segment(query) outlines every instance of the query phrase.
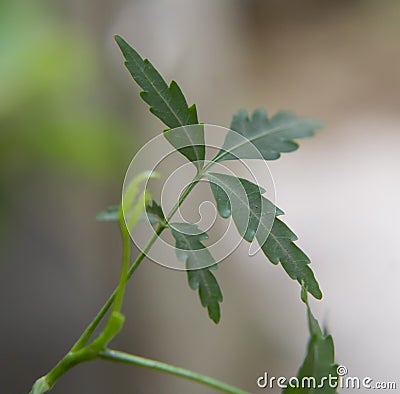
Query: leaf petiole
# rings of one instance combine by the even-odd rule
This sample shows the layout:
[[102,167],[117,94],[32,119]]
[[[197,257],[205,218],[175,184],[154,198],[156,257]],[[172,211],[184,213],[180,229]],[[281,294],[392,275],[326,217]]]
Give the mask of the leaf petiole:
[[220,381],[210,377],[182,368],[158,361],[119,351],[109,349],[105,349],[104,351],[100,352],[99,357],[106,360],[140,366],[146,368],[163,372],[199,383],[213,388],[221,392],[235,394],[250,394],[245,391]]

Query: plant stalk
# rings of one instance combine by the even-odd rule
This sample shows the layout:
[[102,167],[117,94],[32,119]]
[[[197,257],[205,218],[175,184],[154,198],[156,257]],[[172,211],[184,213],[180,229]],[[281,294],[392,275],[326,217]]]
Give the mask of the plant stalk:
[[[122,211],[120,214],[120,228],[122,237],[123,249],[123,254],[121,274],[119,284],[70,350],[57,365],[44,376],[38,379],[34,384],[30,394],[40,394],[45,393],[50,390],[58,379],[70,369],[76,365],[99,357],[104,358],[112,359],[109,353],[105,353],[105,348],[108,343],[121,329],[123,324],[124,318],[120,311],[122,304],[124,293],[126,283],[136,270],[160,235],[168,225],[169,221],[180,207],[187,197],[203,176],[206,170],[212,166],[214,162],[210,162],[203,169],[198,171],[197,175],[185,189],[169,213],[166,217],[166,223],[158,226],[153,235],[136,259],[128,269],[130,256],[130,243],[129,234],[122,216]],[[113,357],[124,355],[124,357],[130,356],[136,362],[129,362],[139,365],[146,366],[143,360],[147,361],[147,367],[151,369],[151,365],[155,365],[154,369],[185,377],[185,372],[187,379],[198,381],[199,383],[211,385],[213,383],[228,387],[232,387],[225,384],[199,374],[175,367],[166,364],[119,352],[113,352]],[[94,332],[113,305],[113,310],[102,332],[88,346],[88,343]],[[238,389],[232,388],[237,391],[226,391],[224,392],[241,394],[245,392]],[[138,361],[143,361],[142,365]],[[116,359],[113,361],[122,361]]]
[[248,392],[207,376],[182,368],[158,361],[119,351],[108,349],[106,349],[99,353],[99,357],[105,360],[130,364],[146,368],[163,372],[202,384],[213,388],[221,392],[235,394],[248,394]]

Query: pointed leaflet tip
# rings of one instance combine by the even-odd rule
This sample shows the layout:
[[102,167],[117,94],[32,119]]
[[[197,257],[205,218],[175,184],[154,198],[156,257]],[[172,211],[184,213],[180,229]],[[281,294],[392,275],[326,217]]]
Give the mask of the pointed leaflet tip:
[[186,263],[189,286],[194,290],[198,290],[199,295],[202,306],[207,308],[209,316],[216,324],[220,319],[220,310],[219,303],[222,302],[222,293],[215,277],[210,270],[216,266],[215,261],[206,247],[201,241],[207,238],[207,234],[201,231],[196,225],[189,223],[172,223],[170,226],[172,234],[176,242],[176,253],[179,259]]
[[[153,65],[147,59],[143,59],[126,41],[119,36],[114,37],[121,50],[125,59],[125,64],[128,70],[135,81],[143,90],[140,94],[142,98],[150,107],[150,112],[157,117],[170,129],[182,128],[186,126],[199,124],[198,120],[196,107],[192,105],[189,107],[181,89],[174,80],[168,85]],[[199,168],[204,160],[205,156],[205,149],[204,132],[203,128],[199,129],[193,128],[188,128],[179,134],[179,138],[172,140],[171,135],[168,140],[179,152],[185,156]]]
[[[309,339],[305,358],[297,374],[297,381],[306,383],[304,386],[300,385],[289,386],[281,393],[286,394],[313,394],[317,392],[328,394],[336,394],[337,383],[338,373],[338,366],[335,362],[335,350],[332,336],[323,332],[320,327],[318,322],[312,313],[307,303],[307,312],[309,332]],[[318,388],[311,384],[312,380],[318,383]],[[331,377],[335,379],[331,381]]]
[[298,239],[286,224],[276,217],[284,213],[261,194],[265,191],[257,185],[247,180],[224,174],[209,172],[207,176],[213,194],[217,204],[218,213],[224,218],[232,216],[240,235],[247,241],[252,241],[255,236],[263,252],[270,261],[276,265],[280,263],[289,276],[293,279],[306,286],[309,293],[317,299],[322,299],[322,294],[318,282],[309,266],[310,260],[307,256],[294,242]]
[[115,36],[114,34],[114,39],[123,53],[125,53],[125,50],[128,45],[126,41],[120,36],[116,34]]

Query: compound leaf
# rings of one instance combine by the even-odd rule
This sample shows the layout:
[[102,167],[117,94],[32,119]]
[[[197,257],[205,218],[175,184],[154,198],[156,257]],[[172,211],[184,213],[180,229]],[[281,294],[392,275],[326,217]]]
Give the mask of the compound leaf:
[[169,142],[179,151],[191,161],[200,169],[205,156],[204,135],[204,131],[202,127],[193,128],[182,126],[195,125],[199,124],[195,104],[189,107],[185,98],[180,88],[175,81],[171,81],[169,87],[160,74],[148,60],[141,57],[124,39],[117,35],[115,39],[121,50],[125,58],[125,65],[135,81],[143,90],[140,94],[142,98],[150,107],[150,111],[171,129],[182,127],[184,128],[177,133],[166,130],[165,135]]
[[299,238],[290,230],[288,226],[279,219],[275,218],[270,234],[261,248],[264,253],[272,263],[276,264],[280,263],[291,278],[298,281],[300,284],[303,280],[306,285],[308,290],[315,298],[320,299],[322,298],[322,294],[318,284],[312,271],[309,266],[310,260],[307,256],[294,242]]
[[151,200],[151,196],[150,192],[146,188],[141,194],[139,191],[139,187],[141,183],[146,182],[152,178],[159,178],[159,173],[152,171],[146,171],[137,175],[124,186],[124,188],[121,205],[125,220],[128,229],[132,229],[140,219],[142,212],[146,210],[146,206]]
[[318,299],[322,298],[322,294],[312,271],[309,267],[310,260],[300,248],[293,242],[297,240],[296,235],[290,230],[288,226],[276,217],[284,213],[261,194],[265,191],[257,185],[247,180],[224,174],[214,173],[208,173],[207,177],[216,202],[219,214],[224,218],[232,216],[239,233],[248,241],[252,241],[255,236],[263,252],[273,264],[281,263],[283,267],[290,277],[300,283],[304,282],[311,294]]
[[159,178],[159,173],[152,171],[145,171],[135,176],[125,187],[121,205],[114,205],[109,207],[105,210],[98,213],[96,216],[97,221],[111,222],[113,221],[118,222],[121,218],[121,206],[122,206],[127,226],[130,230],[136,224],[145,208],[145,206],[151,198],[149,191],[145,189],[142,194],[140,191],[140,184],[152,178]]
[[164,133],[165,138],[182,154],[188,159],[199,169],[203,166],[205,155],[204,125],[201,124],[186,125],[178,128],[166,130]]
[[211,272],[210,268],[205,268],[201,269],[188,271],[188,279],[190,287],[194,290],[198,289],[201,302],[202,306],[207,308],[209,316],[216,324],[220,321],[220,307],[219,303],[223,301],[222,293],[215,277]]
[[261,195],[264,191],[257,185],[247,180],[233,176],[217,173],[208,173],[207,177],[209,181],[212,192],[217,203],[217,208],[221,216],[227,219],[231,214],[240,234],[243,238],[250,242],[254,239],[258,227],[261,214],[262,203],[261,199]]
[[228,132],[223,145],[220,151],[214,160],[218,162],[226,160],[245,159],[255,159],[274,160],[279,158],[281,153],[291,152],[297,149],[299,145],[293,140],[311,136],[322,126],[317,122],[312,120],[300,118],[288,112],[279,112],[270,118],[268,118],[266,111],[262,109],[255,110],[250,118],[246,110],[240,110],[233,118],[230,127],[234,132],[230,131]]
[[298,372],[296,383],[298,387],[290,387],[290,385],[282,392],[285,394],[310,394],[314,393],[335,394],[336,390],[335,384],[329,384],[329,376],[333,377],[332,383],[337,383],[337,365],[335,361],[334,345],[332,336],[322,331],[317,320],[315,318],[312,313],[307,300],[307,291],[302,291],[302,297],[307,307],[307,313],[310,338],[308,344],[306,356]]
[[207,308],[209,316],[216,324],[220,319],[220,303],[223,299],[222,293],[216,279],[211,270],[216,268],[215,261],[211,254],[206,247],[201,241],[208,238],[207,234],[201,231],[196,225],[188,223],[171,223],[170,228],[176,242],[176,253],[178,258],[186,263],[189,286],[194,290],[198,290],[200,299],[202,306]]
[[149,220],[151,224],[160,224],[164,226],[166,226],[166,219],[162,210],[161,206],[158,205],[156,201],[152,200],[151,202],[146,205],[146,213]]

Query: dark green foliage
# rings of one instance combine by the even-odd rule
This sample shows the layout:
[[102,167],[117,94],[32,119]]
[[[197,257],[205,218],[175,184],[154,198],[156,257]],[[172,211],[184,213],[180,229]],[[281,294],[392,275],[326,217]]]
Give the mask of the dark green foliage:
[[[213,173],[207,173],[220,215],[225,218],[231,215],[241,236],[250,242],[256,238],[264,253],[273,264],[280,263],[291,278],[304,283],[312,295],[319,299],[322,295],[313,273],[309,267],[310,260],[295,244],[297,237],[283,222],[275,217],[284,214],[262,195],[264,190],[250,181],[232,176]],[[143,58],[120,37],[116,35],[116,40],[125,58],[125,64],[133,78],[142,89],[141,96],[145,102],[149,104],[151,112],[170,128],[163,133],[170,143],[201,170],[205,156],[204,135],[203,125],[199,125],[195,106],[188,106],[182,91],[174,81],[168,86],[159,73],[148,60]],[[264,110],[258,109],[250,117],[244,109],[234,115],[231,124],[232,131],[228,132],[222,147],[214,162],[237,159],[256,159],[273,160],[279,158],[281,153],[295,151],[299,145],[293,140],[311,136],[321,125],[313,120],[299,118],[289,112],[280,112],[269,118]],[[211,265],[215,262],[207,249],[201,242],[206,235],[198,231],[191,235],[194,229],[192,224],[177,224],[172,231],[180,250],[177,251],[178,257],[183,260],[192,268]],[[208,307],[210,314],[213,309],[210,305],[218,306],[218,321],[219,317],[219,308],[218,299],[220,292],[213,275],[206,269],[201,273],[188,272],[191,288],[199,288],[202,304]],[[164,214],[157,203],[153,202],[145,208],[150,222],[166,225]]]
[[322,298],[322,293],[311,269],[309,268],[310,260],[305,254],[294,242],[297,240],[297,236],[291,231],[287,225],[277,218],[276,218],[274,222],[270,233],[266,241],[261,247],[264,253],[272,263],[277,264],[280,262],[285,270],[291,278],[296,280],[301,284],[302,280],[306,285],[308,290],[315,298],[320,299]]
[[310,378],[314,378],[317,383],[324,387],[319,388],[314,388],[307,386],[301,388],[293,387],[289,387],[282,392],[285,394],[312,394],[316,393],[331,394],[336,394],[336,389],[334,384],[329,384],[329,376],[333,377],[332,382],[337,384],[337,365],[335,362],[334,345],[332,336],[322,331],[317,321],[311,311],[307,299],[306,291],[302,291],[302,300],[306,303],[310,338],[308,344],[307,353],[302,365],[299,370],[297,376],[300,383],[303,381],[307,382]]
[[211,190],[217,205],[217,209],[220,216],[224,218],[228,218],[231,216],[232,212],[232,208],[229,197],[222,187],[217,183],[213,182],[209,177],[210,182],[209,183]]
[[200,124],[198,125],[187,125],[174,129],[166,130],[164,133],[165,138],[182,154],[188,159],[199,169],[203,166],[203,162],[205,157],[205,153],[204,126]]
[[189,285],[194,290],[198,290],[202,306],[207,307],[210,318],[217,324],[220,319],[220,308],[219,304],[223,298],[220,288],[211,270],[216,268],[215,260],[201,241],[208,238],[207,234],[201,231],[196,225],[188,223],[170,223],[172,234],[176,241],[176,251],[178,258],[186,263]]
[[208,173],[207,176],[215,199],[217,203],[217,208],[222,217],[226,218],[232,215],[239,232],[246,241],[252,241],[256,233],[260,221],[262,205],[261,193],[265,191],[255,184],[245,179],[223,174],[215,173]]
[[125,58],[125,64],[134,79],[143,90],[140,94],[143,100],[150,105],[150,111],[171,129],[190,124],[198,124],[197,112],[195,105],[188,107],[186,100],[181,90],[175,81],[171,82],[169,87],[160,74],[147,59],[143,59],[126,41],[117,35],[115,39],[121,50]]
[[193,270],[187,271],[189,284],[192,289],[194,290],[198,289],[201,302],[202,306],[207,308],[209,316],[216,324],[220,321],[220,307],[219,303],[222,302],[223,298],[221,290],[215,277],[212,273],[210,268],[202,268],[204,269]]
[[[246,394],[242,390],[211,378],[163,363],[106,348],[108,344],[122,328],[124,320],[121,310],[127,281],[140,264],[163,231],[169,227],[175,240],[176,256],[184,263],[190,287],[198,292],[202,306],[207,308],[209,316],[216,324],[220,319],[220,304],[224,298],[213,272],[217,267],[216,261],[203,242],[209,237],[197,225],[189,223],[168,223],[192,190],[202,178],[207,178],[216,201],[219,214],[224,218],[231,216],[242,238],[250,242],[256,239],[262,251],[273,264],[280,263],[291,278],[298,281],[302,287],[301,299],[306,303],[310,337],[305,358],[296,378],[289,378],[287,387],[282,394],[336,394],[338,372],[334,357],[334,346],[332,336],[322,331],[308,304],[308,292],[318,299],[323,298],[318,284],[309,266],[310,260],[295,243],[297,236],[277,217],[284,213],[264,196],[265,190],[249,180],[234,176],[209,172],[210,168],[217,163],[225,160],[248,159],[274,160],[280,157],[281,153],[294,151],[299,147],[294,140],[311,136],[320,126],[316,121],[299,118],[290,113],[280,112],[269,119],[264,110],[255,110],[250,118],[245,110],[240,110],[233,118],[222,148],[214,159],[205,164],[205,141],[203,124],[199,124],[195,104],[189,107],[183,94],[176,82],[172,81],[169,86],[148,60],[143,58],[120,37],[116,36],[116,40],[125,58],[125,64],[134,79],[143,90],[140,95],[150,107],[150,111],[169,127],[163,134],[171,145],[197,167],[197,173],[173,207],[165,216],[161,207],[153,200],[149,191],[140,189],[140,184],[158,176],[154,171],[143,171],[125,184],[121,204],[110,207],[96,216],[98,221],[118,221],[122,237],[122,268],[118,286],[72,348],[50,372],[38,379],[32,387],[31,394],[42,394],[51,390],[58,378],[75,365],[97,358],[127,363],[160,370],[205,384],[224,392]],[[143,216],[158,226],[139,256],[132,263],[130,231]],[[104,327],[98,336],[94,335],[100,324],[105,321]]]
[[[189,107],[181,90],[175,81],[172,81],[169,86],[167,84],[159,73],[147,59],[143,59],[140,55],[119,36],[114,37],[125,58],[125,64],[127,68],[136,82],[143,90],[140,94],[142,98],[150,107],[150,111],[171,129],[189,125],[194,125],[199,124],[195,104]],[[165,135],[171,144],[191,161],[195,163],[199,169],[205,156],[204,135],[202,128],[197,128],[195,133],[190,127],[179,130],[178,135],[167,130]]]
[[245,179],[223,174],[210,173],[206,175],[210,182],[211,189],[217,202],[217,208],[221,216],[226,218],[232,215],[239,232],[248,241],[252,241],[256,237],[264,253],[272,263],[276,264],[280,263],[291,278],[296,280],[301,284],[303,280],[310,293],[318,299],[322,298],[322,294],[312,271],[309,267],[310,259],[294,243],[297,239],[296,235],[281,221],[275,217],[284,213],[267,199],[260,194],[265,191],[257,185]]
[[160,206],[153,200],[148,204],[146,206],[146,213],[150,223],[155,224],[160,224],[166,226],[166,220],[163,212],[161,206]]
[[229,128],[237,133],[228,132],[223,145],[215,161],[233,160],[236,159],[255,159],[274,160],[279,158],[281,153],[294,151],[298,148],[298,144],[293,140],[312,136],[316,130],[322,126],[319,123],[308,119],[299,118],[292,114],[287,112],[279,112],[269,119],[265,110],[255,109],[250,119],[246,110],[240,110],[233,118]]

